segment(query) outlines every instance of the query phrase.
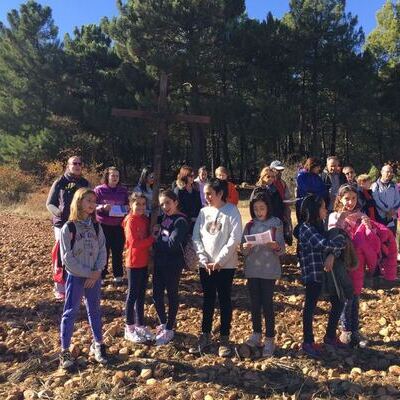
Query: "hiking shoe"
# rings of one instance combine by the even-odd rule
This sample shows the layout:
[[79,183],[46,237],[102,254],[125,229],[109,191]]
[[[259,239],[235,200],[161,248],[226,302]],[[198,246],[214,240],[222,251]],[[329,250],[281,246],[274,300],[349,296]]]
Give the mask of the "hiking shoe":
[[136,327],[132,330],[131,330],[127,327],[125,327],[125,331],[124,336],[125,339],[134,343],[140,344],[141,343],[145,343],[147,340],[144,336],[139,333],[137,328]]
[[203,352],[207,347],[211,345],[211,334],[209,333],[202,333],[199,337],[197,343],[193,346],[189,348],[189,353],[192,354],[199,354]]
[[247,345],[250,347],[254,348],[257,347],[261,347],[262,345],[262,337],[261,333],[252,333],[251,335],[245,343]]
[[106,347],[104,344],[100,344],[96,343],[93,342],[90,348],[90,350],[89,355],[93,355],[96,361],[101,364],[107,364],[108,362],[106,351]]
[[266,358],[272,357],[275,350],[275,342],[274,338],[266,338],[263,349],[262,356]]
[[231,354],[231,349],[228,336],[221,336],[219,345],[218,352],[219,357],[229,357]]
[[322,355],[321,346],[315,343],[304,343],[303,342],[302,347],[303,352],[312,358],[320,358]]
[[65,350],[60,353],[59,358],[60,364],[60,368],[63,369],[67,370],[71,368],[75,365],[75,361],[72,356],[70,351],[69,350]]
[[153,341],[155,340],[155,336],[147,326],[140,326],[135,329],[139,336],[144,338],[146,342],[147,341]]
[[334,338],[329,338],[325,336],[324,339],[324,343],[325,345],[333,347],[335,349],[344,349],[348,348],[348,344],[345,343],[340,340],[341,339],[336,337]]
[[155,343],[157,346],[164,345],[165,345],[172,341],[174,337],[174,332],[173,330],[169,330],[165,328],[157,334]]
[[367,347],[369,343],[368,339],[359,333],[359,331],[354,331],[356,332],[352,332],[352,335],[350,344],[352,347],[356,347],[365,348]]
[[352,333],[351,331],[342,331],[339,337],[339,340],[344,344],[349,345],[351,343]]

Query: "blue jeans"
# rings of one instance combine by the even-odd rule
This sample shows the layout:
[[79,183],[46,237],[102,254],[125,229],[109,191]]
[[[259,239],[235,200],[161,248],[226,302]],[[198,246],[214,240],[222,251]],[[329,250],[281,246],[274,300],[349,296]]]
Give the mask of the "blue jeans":
[[61,321],[61,344],[62,350],[68,349],[70,345],[75,321],[79,310],[83,295],[89,322],[91,327],[95,342],[100,344],[102,341],[102,327],[100,303],[101,293],[101,279],[99,279],[92,288],[84,288],[86,278],[78,277],[72,275],[68,273],[65,286],[65,299],[64,308]]
[[359,295],[354,295],[351,299],[346,301],[343,311],[341,315],[340,320],[341,325],[345,331],[357,332],[359,329]]

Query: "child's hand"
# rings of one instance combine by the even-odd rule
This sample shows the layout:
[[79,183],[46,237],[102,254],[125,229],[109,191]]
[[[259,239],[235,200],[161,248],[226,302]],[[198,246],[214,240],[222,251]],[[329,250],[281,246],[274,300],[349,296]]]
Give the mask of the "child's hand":
[[214,263],[207,263],[206,266],[206,271],[207,271],[210,276],[213,271]]
[[276,241],[274,241],[266,243],[266,245],[269,249],[273,251],[277,251],[280,250],[280,246],[279,245]]
[[109,212],[110,211],[112,207],[111,204],[104,204],[102,207],[103,211]]
[[242,244],[242,247],[245,249],[250,249],[254,247],[254,244],[253,244],[249,242],[246,242]]
[[160,229],[160,225],[154,225],[152,229],[152,234],[154,238],[157,238],[158,234],[159,236]]
[[101,275],[101,271],[92,271],[89,276],[85,281],[84,286],[84,288],[93,288],[96,283],[99,279]]
[[328,272],[332,271],[335,259],[333,254],[329,254],[325,260],[324,265],[324,269],[327,273]]
[[362,217],[361,218],[362,225],[363,223],[367,228],[371,229],[372,227],[370,218],[366,216],[364,216]]

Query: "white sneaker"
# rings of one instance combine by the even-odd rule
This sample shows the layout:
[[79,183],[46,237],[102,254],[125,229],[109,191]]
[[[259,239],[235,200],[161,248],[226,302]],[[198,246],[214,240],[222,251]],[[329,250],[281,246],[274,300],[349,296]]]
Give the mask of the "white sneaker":
[[349,345],[351,341],[352,337],[352,332],[350,331],[342,331],[339,337],[339,340],[343,343],[347,345]]
[[166,329],[166,324],[161,324],[157,326],[156,329],[156,336],[164,330]]
[[272,357],[275,350],[275,345],[274,338],[266,338],[266,339],[263,350],[263,357]]
[[150,331],[149,327],[145,326],[140,326],[135,329],[138,335],[144,338],[145,338],[146,341],[154,341],[155,339],[155,335]]
[[93,342],[91,346],[90,345],[90,350],[89,355],[93,355],[96,361],[101,364],[107,364],[108,362],[106,351],[106,348],[104,344],[100,344],[96,343]]
[[156,336],[156,340],[155,344],[158,346],[163,345],[165,345],[172,341],[174,337],[174,332],[173,330],[164,329]]
[[245,343],[247,345],[253,348],[256,347],[261,347],[262,345],[262,337],[261,333],[252,333],[251,335]]
[[134,343],[144,343],[148,340],[143,336],[139,334],[136,327],[133,331],[131,329],[130,331],[128,327],[125,327],[125,331],[124,336],[125,339]]

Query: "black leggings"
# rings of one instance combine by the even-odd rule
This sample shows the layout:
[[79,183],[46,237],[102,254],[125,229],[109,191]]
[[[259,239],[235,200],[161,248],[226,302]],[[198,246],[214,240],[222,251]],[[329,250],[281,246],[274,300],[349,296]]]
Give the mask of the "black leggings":
[[113,273],[114,277],[123,277],[123,261],[122,257],[123,253],[125,239],[124,234],[124,229],[120,226],[113,226],[109,225],[101,224],[106,239],[107,261],[102,272],[102,280],[106,277],[108,270],[108,260],[111,251],[112,253],[112,265]]
[[[166,266],[154,265],[153,282],[153,298],[158,316],[161,324],[166,324],[166,329],[171,330],[174,328],[176,318],[179,306],[179,283],[182,271],[182,267],[177,267],[173,265]],[[168,303],[168,318],[166,314],[164,298],[165,290],[167,291]]]
[[[313,326],[313,322],[315,309],[322,290],[322,283],[315,282],[306,283],[305,302],[303,313],[303,339],[305,343],[314,343]],[[340,316],[343,310],[344,305],[336,295],[328,297],[331,303],[331,309],[329,315],[328,323],[326,331],[326,337],[333,340],[336,336],[336,332]]]
[[128,284],[128,293],[126,301],[126,321],[127,325],[135,325],[140,326],[144,325],[144,311],[145,295],[148,279],[148,267],[142,268],[127,268]]
[[261,311],[263,312],[266,328],[266,337],[271,338],[275,337],[275,318],[273,304],[273,299],[275,284],[275,280],[255,278],[248,278],[248,286],[251,303],[251,312],[253,332],[258,333],[262,333],[262,324]]
[[205,333],[211,333],[213,317],[215,309],[215,304],[217,293],[220,309],[220,336],[229,336],[232,317],[231,291],[235,269],[223,269],[213,272],[209,275],[205,268],[200,268],[200,278],[203,290],[203,309],[202,332]]

